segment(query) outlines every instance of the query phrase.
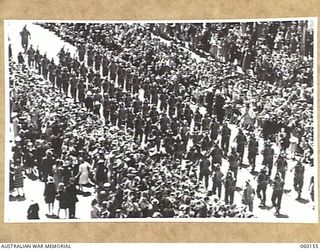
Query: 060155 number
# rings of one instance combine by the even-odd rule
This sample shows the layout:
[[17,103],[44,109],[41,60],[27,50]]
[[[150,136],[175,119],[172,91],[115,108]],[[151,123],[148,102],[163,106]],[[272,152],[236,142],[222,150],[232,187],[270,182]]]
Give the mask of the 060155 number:
[[300,248],[305,249],[318,249],[318,244],[316,243],[302,243],[304,244],[300,244]]

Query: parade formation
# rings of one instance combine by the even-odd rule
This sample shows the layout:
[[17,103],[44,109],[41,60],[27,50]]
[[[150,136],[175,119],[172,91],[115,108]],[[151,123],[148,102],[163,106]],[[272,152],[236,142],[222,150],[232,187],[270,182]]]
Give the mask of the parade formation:
[[[312,20],[213,22],[178,23],[39,22],[23,25],[19,31],[19,41],[11,41],[9,32],[8,71],[10,140],[6,143],[10,153],[8,168],[8,193],[10,220],[14,222],[14,209],[24,208],[18,211],[26,220],[93,219],[97,220],[143,218],[159,219],[204,218],[212,220],[230,219],[269,221],[317,218],[315,195],[315,180],[317,171],[314,156],[316,150],[314,124],[315,83],[314,72],[314,32]],[[60,48],[56,52],[51,46],[51,37],[59,40]],[[31,29],[41,30],[41,37]],[[39,43],[47,50],[39,49]]]

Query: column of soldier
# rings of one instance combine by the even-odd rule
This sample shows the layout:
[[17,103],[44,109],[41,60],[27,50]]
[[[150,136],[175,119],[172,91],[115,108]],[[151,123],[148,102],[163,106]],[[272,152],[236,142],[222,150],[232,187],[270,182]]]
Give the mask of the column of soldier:
[[[44,77],[49,73],[49,79],[68,95],[69,82],[72,97],[84,103],[87,108],[99,115],[100,105],[103,98],[104,102],[103,114],[106,124],[110,123],[126,129],[129,133],[133,133],[135,139],[139,144],[144,140],[145,153],[155,146],[158,154],[154,164],[163,159],[168,158],[176,162],[170,170],[183,173],[197,184],[199,180],[204,179],[204,185],[207,190],[209,176],[213,175],[213,191],[218,190],[218,196],[221,197],[222,174],[220,170],[223,155],[227,156],[229,148],[230,130],[225,122],[222,128],[221,149],[216,142],[220,129],[219,125],[224,119],[223,112],[224,108],[223,97],[217,95],[214,108],[218,118],[218,122],[206,115],[204,118],[197,108],[193,118],[192,105],[188,105],[190,101],[181,101],[180,96],[185,100],[186,93],[190,92],[193,84],[196,90],[199,86],[191,82],[198,79],[191,79],[182,86],[178,81],[183,82],[183,76],[171,77],[177,73],[173,69],[180,66],[185,62],[192,61],[193,67],[196,62],[187,55],[183,55],[180,63],[170,65],[149,65],[138,59],[130,63],[126,63],[120,60],[120,64],[132,68],[131,64],[142,67],[135,70],[140,72],[133,75],[134,80],[130,83],[130,74],[124,75],[123,68],[115,66],[115,63],[109,63],[109,57],[99,51],[95,53],[93,47],[88,40],[87,61],[86,63],[89,67],[95,65],[96,74],[92,68],[86,75],[86,67],[81,61],[85,60],[83,44],[79,46],[79,62],[62,49],[59,54],[61,66],[65,67],[60,77],[59,66],[53,71],[54,64],[45,59],[41,61],[41,66]],[[125,177],[123,171],[119,173],[117,179],[121,176],[123,185],[119,185],[114,197],[120,197],[122,192],[127,194],[116,202],[111,202],[110,194],[103,199],[98,195],[99,214],[108,217],[120,216],[137,217],[154,215],[168,217],[175,216],[174,210],[183,206],[184,212],[182,216],[201,217],[207,217],[212,211],[208,209],[207,200],[197,205],[190,202],[190,194],[188,194],[189,200],[177,192],[173,195],[171,190],[166,187],[157,192],[150,192],[145,193],[140,191],[132,192],[132,181],[138,188],[142,186],[141,182],[149,188],[154,184],[159,182],[141,179],[142,168],[138,167],[138,173],[126,173],[130,181]],[[246,138],[240,130],[237,140],[239,157],[236,150],[232,149],[229,159],[230,169],[233,173],[229,172],[225,181],[225,201],[232,204],[237,174],[237,169],[242,160]],[[146,35],[138,40],[146,39],[144,46],[149,48],[149,54],[143,55],[144,60],[151,63],[155,57],[153,47],[165,49],[171,52],[169,56],[165,54],[160,54],[166,59],[183,52],[173,45],[167,46],[158,42],[153,43]],[[202,104],[207,104],[207,114],[212,115],[213,99],[212,91],[208,93],[204,101],[201,91],[200,96],[194,100],[198,107]],[[257,142],[252,134],[249,145],[250,162],[254,168],[257,148]],[[172,93],[169,98],[167,107],[166,93],[158,94],[163,89],[169,89]],[[130,156],[126,165],[136,167],[138,159],[132,160]],[[85,95],[86,82],[91,83],[88,87],[93,89],[95,93],[93,97],[89,90]],[[139,82],[143,80],[147,83],[142,83],[144,104],[142,104]],[[185,169],[179,169],[183,158],[189,159]],[[101,56],[102,60],[102,81],[99,73],[101,66]],[[195,184],[191,196],[198,192]],[[191,124],[195,132],[191,137],[190,132]],[[83,79],[78,82],[77,74],[81,74]],[[192,136],[193,146],[190,148],[189,141]],[[72,73],[69,81],[67,73],[71,71]],[[159,117],[158,111],[159,107],[163,114]],[[124,202],[128,205],[128,209],[123,208]],[[138,180],[131,181],[132,177],[138,177]],[[123,89],[129,92],[123,96]],[[209,64],[214,67],[221,64]],[[203,69],[208,65],[199,65]],[[166,174],[160,172],[163,179]],[[99,194],[104,194],[106,190],[102,190]],[[261,201],[265,203],[265,194]],[[271,174],[271,168],[269,163],[269,174]],[[162,51],[155,48],[156,53]],[[160,77],[160,73],[168,77]],[[167,181],[164,186],[172,183]],[[115,59],[116,64],[120,59]],[[149,105],[149,100],[154,105]],[[219,103],[219,97],[223,100]],[[95,201],[92,206],[96,207]],[[173,189],[179,191],[184,189]],[[157,171],[157,167],[152,169]]]

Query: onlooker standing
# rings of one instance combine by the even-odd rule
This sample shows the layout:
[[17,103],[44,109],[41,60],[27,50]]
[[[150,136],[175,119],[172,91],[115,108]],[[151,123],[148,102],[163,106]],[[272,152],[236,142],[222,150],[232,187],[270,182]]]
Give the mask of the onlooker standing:
[[45,199],[45,203],[48,204],[48,215],[54,215],[54,204],[55,198],[57,194],[56,188],[53,177],[49,176],[48,179],[48,180],[45,186],[44,195]]
[[69,204],[68,197],[65,186],[63,183],[60,183],[59,186],[58,195],[56,197],[57,200],[59,200],[59,206],[58,210],[57,217],[60,218],[60,210],[63,209],[65,213],[65,217],[63,218],[67,219],[68,217],[68,208]]
[[23,187],[24,187],[24,183],[23,168],[21,164],[20,163],[16,163],[16,165],[14,169],[14,185],[16,189],[18,194],[17,197],[24,197],[25,195]]
[[66,194],[67,198],[69,205],[68,203],[69,213],[69,219],[73,219],[77,217],[75,217],[76,211],[76,204],[78,201],[77,194],[77,190],[74,181],[75,181],[74,178],[70,178],[70,181],[66,188]]

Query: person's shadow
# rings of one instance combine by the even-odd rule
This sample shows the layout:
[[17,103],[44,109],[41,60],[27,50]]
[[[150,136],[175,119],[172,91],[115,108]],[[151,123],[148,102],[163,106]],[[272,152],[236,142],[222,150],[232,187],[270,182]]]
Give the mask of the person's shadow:
[[46,217],[50,219],[58,219],[57,215],[52,215],[46,214]]
[[302,198],[298,198],[300,199],[296,199],[299,203],[306,204],[310,202],[309,200]]
[[289,218],[289,216],[284,214],[279,214],[275,216],[278,218]]
[[291,192],[291,189],[284,189],[284,193],[287,194]]
[[260,209],[265,210],[271,210],[272,208],[272,206],[268,206],[267,205],[263,206],[259,206]]

